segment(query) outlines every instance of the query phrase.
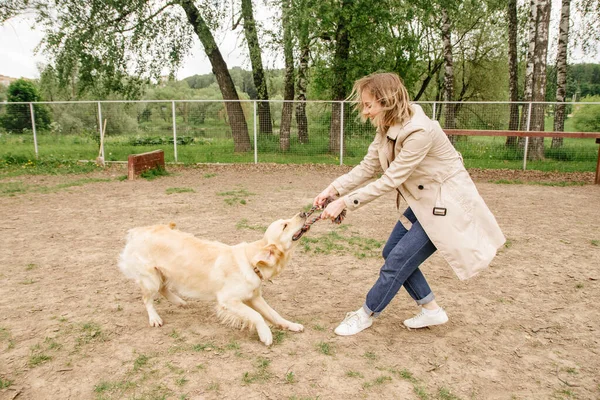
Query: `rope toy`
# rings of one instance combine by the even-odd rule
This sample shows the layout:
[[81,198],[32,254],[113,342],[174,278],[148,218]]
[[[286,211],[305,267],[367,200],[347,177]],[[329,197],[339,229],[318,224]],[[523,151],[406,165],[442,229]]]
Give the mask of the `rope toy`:
[[[328,197],[321,208],[318,206],[313,206],[305,215],[307,221],[303,226],[300,231],[295,234],[293,240],[297,240],[306,232],[307,232],[314,223],[321,219],[322,213],[316,216],[309,220],[308,218],[318,209],[324,210],[329,204],[335,200],[334,198]],[[341,224],[346,215],[346,209],[344,209],[336,218],[332,220],[332,223]]]

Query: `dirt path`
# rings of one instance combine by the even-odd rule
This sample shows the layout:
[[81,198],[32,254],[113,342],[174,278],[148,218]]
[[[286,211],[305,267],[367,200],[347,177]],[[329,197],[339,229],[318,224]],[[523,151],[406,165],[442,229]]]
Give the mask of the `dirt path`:
[[[275,331],[276,344],[266,349],[253,332],[232,330],[217,323],[211,303],[192,300],[190,308],[180,309],[163,300],[156,307],[166,323],[162,328],[150,328],[138,289],[117,270],[116,261],[129,227],[174,221],[179,229],[230,244],[259,239],[262,229],[275,219],[293,215],[311,202],[313,197],[346,168],[330,167],[238,165],[180,169],[172,175],[154,180],[118,181],[126,172],[118,167],[82,178],[107,179],[71,187],[65,185],[83,176],[33,177],[10,178],[30,188],[26,193],[0,199],[0,399],[317,399],[549,399],[600,399],[600,212],[600,187],[591,185],[566,187],[487,183],[491,179],[528,180],[521,175],[497,177],[495,173],[473,171],[479,190],[495,214],[508,240],[488,271],[462,283],[436,254],[422,268],[450,318],[448,325],[410,332],[401,323],[418,310],[402,290],[372,327],[354,338],[336,337],[332,331],[348,311],[358,308],[378,274],[380,247],[395,223],[394,195],[389,195],[349,215],[341,227],[317,223],[305,240],[282,275],[264,286],[264,296],[279,313],[306,326],[301,334]],[[589,181],[590,176],[566,177],[548,174],[531,179],[550,181]],[[166,194],[172,188],[194,189],[190,192]]]

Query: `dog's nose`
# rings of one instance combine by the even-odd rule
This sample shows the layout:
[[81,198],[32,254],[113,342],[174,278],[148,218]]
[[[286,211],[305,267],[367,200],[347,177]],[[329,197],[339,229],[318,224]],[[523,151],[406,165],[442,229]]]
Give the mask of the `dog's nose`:
[[301,218],[306,218],[307,214],[306,212],[300,212],[299,215]]

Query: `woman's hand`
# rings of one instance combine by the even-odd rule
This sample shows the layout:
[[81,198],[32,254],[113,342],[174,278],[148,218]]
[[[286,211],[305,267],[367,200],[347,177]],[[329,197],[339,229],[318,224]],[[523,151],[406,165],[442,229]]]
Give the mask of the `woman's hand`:
[[317,206],[321,209],[326,199],[330,197],[334,197],[338,195],[338,194],[335,188],[331,185],[330,185],[324,190],[316,197],[315,198],[313,202],[313,206]]
[[321,219],[335,219],[346,207],[346,205],[342,197],[330,203],[321,214]]

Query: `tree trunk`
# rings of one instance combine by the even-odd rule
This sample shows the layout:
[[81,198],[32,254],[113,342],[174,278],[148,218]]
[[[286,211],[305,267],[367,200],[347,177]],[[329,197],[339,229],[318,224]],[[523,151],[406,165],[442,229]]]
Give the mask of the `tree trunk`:
[[[530,5],[528,27],[528,35],[529,39],[526,60],[526,65],[523,100],[527,102],[532,102],[533,73],[534,57],[534,52],[536,44],[538,9],[535,3],[538,0],[530,0]],[[527,130],[527,125],[528,113],[523,112],[521,115],[521,119],[520,124],[521,130]]]
[[332,100],[336,101],[332,105],[329,140],[329,152],[333,154],[340,154],[341,111],[342,107],[340,101],[344,101],[346,94],[346,87],[345,87],[350,46],[350,36],[348,31],[349,17],[351,14],[348,9],[352,0],[346,0],[341,2],[340,14],[337,22],[335,51],[332,70],[333,70]]
[[204,48],[207,55],[212,66],[212,70],[216,78],[224,100],[234,100],[225,102],[227,112],[234,142],[234,148],[236,152],[243,152],[251,150],[251,145],[247,125],[235,86],[227,68],[227,66],[209,29],[206,23],[201,16],[199,11],[194,4],[193,0],[180,0],[179,4],[183,8],[190,23],[193,27]]
[[[518,74],[517,41],[518,22],[517,17],[517,0],[508,0],[507,13],[509,45],[508,63],[509,73],[509,99],[510,103],[509,120],[508,130],[518,130],[519,126],[519,107],[517,103],[518,99]],[[517,144],[517,136],[508,136],[506,139],[506,147],[512,148],[516,148]]]
[[[455,116],[455,109],[454,104],[448,102],[453,101],[454,93],[454,80],[453,59],[451,37],[451,23],[446,9],[442,9],[442,33],[445,69],[444,78],[445,100],[447,102],[445,105],[445,111],[446,109],[444,128],[447,129],[456,129]],[[454,144],[456,140],[456,136],[450,135],[449,137],[450,141]]]
[[[548,42],[548,35],[551,5],[551,0],[534,0],[533,5],[538,8],[537,12],[535,45],[533,61],[532,92],[532,101],[537,102],[541,102],[545,101],[546,86],[546,73]],[[531,125],[531,130],[538,131],[544,131],[545,108],[544,104],[535,104],[532,106]],[[540,160],[544,158],[544,137],[539,138],[530,138],[529,142],[528,155],[528,160]]]
[[283,39],[284,45],[285,74],[284,81],[284,101],[282,109],[280,132],[280,151],[288,151],[290,148],[290,135],[292,116],[294,93],[294,71],[293,48],[290,20],[289,16],[290,10],[290,0],[283,0],[281,4],[282,10]]
[[[560,21],[558,47],[556,62],[557,82],[556,101],[560,103],[564,103],[566,91],[567,65],[567,56],[569,29],[570,9],[570,4],[571,0],[562,0],[561,16]],[[554,131],[564,131],[565,113],[565,104],[556,104],[555,108],[554,127]],[[558,148],[563,146],[563,138],[556,137],[552,139],[552,148]]]
[[241,9],[244,22],[244,28],[246,40],[249,48],[249,52],[253,73],[253,78],[257,93],[258,104],[259,132],[265,134],[272,134],[273,129],[272,126],[268,92],[263,67],[261,52],[257,34],[256,25],[253,15],[252,0],[241,0]]
[[307,80],[308,67],[310,51],[310,41],[307,20],[302,18],[301,17],[298,32],[298,39],[300,51],[298,72],[297,77],[297,90],[296,119],[299,143],[306,144],[309,142],[308,127],[306,112],[306,95],[308,83]]

